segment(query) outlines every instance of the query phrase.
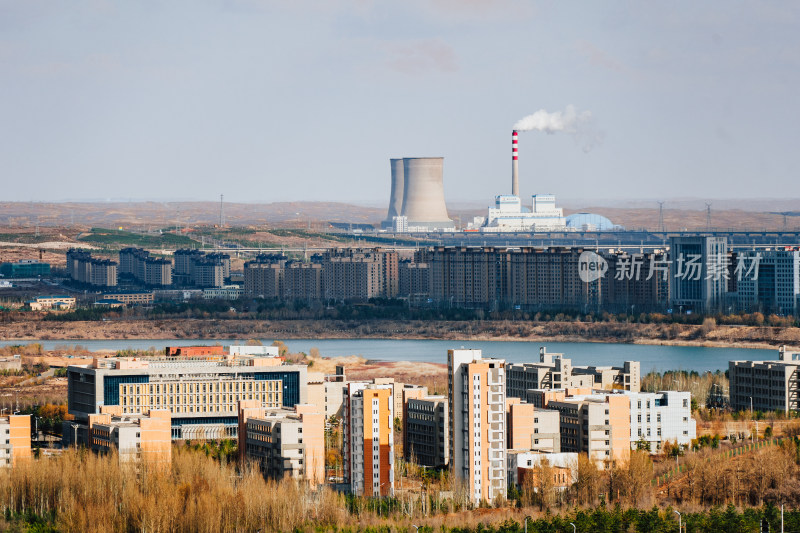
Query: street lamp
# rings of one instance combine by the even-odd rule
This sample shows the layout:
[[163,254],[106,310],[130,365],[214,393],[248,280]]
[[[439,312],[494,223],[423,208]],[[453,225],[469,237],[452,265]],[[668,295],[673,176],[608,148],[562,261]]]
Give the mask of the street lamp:
[[527,533],[527,522],[529,518],[530,520],[530,516],[525,516],[524,519],[524,533]]
[[412,524],[411,523],[411,527],[414,527],[415,529],[415,533],[418,533],[420,526]]
[[574,523],[570,523],[570,524],[573,528],[573,533],[576,533],[576,525]]
[[682,531],[682,518],[681,513],[675,510],[674,512],[679,516],[679,533]]

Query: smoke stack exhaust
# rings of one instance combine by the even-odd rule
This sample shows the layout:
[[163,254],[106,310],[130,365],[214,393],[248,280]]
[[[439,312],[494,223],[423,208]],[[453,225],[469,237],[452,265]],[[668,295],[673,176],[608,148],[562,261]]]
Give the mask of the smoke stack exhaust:
[[519,196],[519,187],[518,164],[518,134],[517,130],[512,130],[512,195]]

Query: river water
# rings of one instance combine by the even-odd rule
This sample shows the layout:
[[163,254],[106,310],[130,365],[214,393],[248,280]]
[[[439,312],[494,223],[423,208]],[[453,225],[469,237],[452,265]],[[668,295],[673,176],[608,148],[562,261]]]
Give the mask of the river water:
[[[524,341],[413,340],[370,339],[292,339],[285,342],[291,352],[308,352],[315,346],[322,356],[329,357],[356,355],[369,359],[387,361],[416,361],[446,363],[447,350],[457,348],[481,349],[485,355],[504,359],[509,362],[531,362],[538,361],[539,346],[546,346],[548,352],[563,353],[576,365],[621,365],[623,361],[630,360],[640,361],[643,375],[652,370],[662,371],[669,370],[708,371],[727,370],[729,360],[777,360],[778,350],[739,348],[719,348],[601,343],[591,343]],[[151,347],[162,349],[166,346],[182,346],[204,344],[244,344],[244,339],[210,340],[205,339],[175,340],[58,340],[36,341],[0,341],[1,346],[39,342],[47,349],[78,344],[92,350],[147,349]],[[263,344],[271,344],[274,339],[261,339]]]

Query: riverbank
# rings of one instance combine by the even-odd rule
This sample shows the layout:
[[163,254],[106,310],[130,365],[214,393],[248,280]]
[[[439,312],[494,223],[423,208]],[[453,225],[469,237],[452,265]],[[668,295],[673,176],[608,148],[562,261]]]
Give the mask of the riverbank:
[[800,346],[800,328],[621,323],[617,322],[568,322],[490,321],[302,320],[273,321],[187,318],[185,319],[80,321],[64,322],[37,320],[0,323],[0,341],[66,340],[187,339],[201,338],[206,339],[257,338],[300,339],[314,338],[327,339],[375,339],[505,341],[569,342],[587,342],[714,347],[774,348],[780,345]]

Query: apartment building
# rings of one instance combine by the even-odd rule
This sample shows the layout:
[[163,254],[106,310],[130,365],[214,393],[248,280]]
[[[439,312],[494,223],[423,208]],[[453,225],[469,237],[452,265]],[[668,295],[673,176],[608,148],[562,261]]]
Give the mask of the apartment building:
[[238,405],[239,430],[238,434],[240,463],[250,460],[257,462],[262,473],[268,479],[280,480],[287,477],[308,482],[313,486],[324,483],[325,465],[324,415],[315,405],[299,404],[292,408],[266,409],[256,400],[242,400]]
[[607,263],[609,269],[601,281],[601,303],[602,309],[615,313],[633,314],[656,311],[663,312],[669,307],[670,290],[669,259],[668,254],[663,250],[641,253],[631,253],[613,250],[599,253]]
[[798,315],[798,299],[800,295],[800,250],[789,248],[784,249],[741,251],[737,253],[737,264],[746,265],[745,270],[749,270],[753,264],[753,271],[748,275],[745,271],[737,282],[738,309],[783,315]]
[[224,274],[225,270],[223,262],[209,257],[203,258],[195,258],[192,262],[192,266],[191,283],[196,286],[205,288],[208,287],[223,287],[225,278]]
[[12,467],[21,461],[29,460],[31,457],[31,415],[11,415],[0,417],[0,467]]
[[571,452],[555,453],[544,453],[533,451],[509,450],[507,454],[507,475],[509,483],[521,487],[537,487],[539,483],[538,476],[544,467],[549,469],[552,480],[552,486],[559,490],[565,490],[571,487],[577,480],[578,453]]
[[321,256],[323,296],[325,299],[342,300],[354,300],[361,301],[376,297],[393,298],[397,296],[398,288],[398,252],[384,250],[380,248],[368,249],[329,249]]
[[269,299],[278,299],[283,297],[284,274],[286,260],[282,257],[279,259],[269,260],[265,257],[258,256],[262,258],[246,262],[244,266],[244,292],[247,296],[264,298]]
[[415,462],[420,465],[435,468],[444,467],[449,464],[450,445],[449,440],[449,413],[448,398],[444,396],[431,396],[426,395],[418,397],[407,397],[405,404],[405,417],[403,425],[404,441],[403,449],[405,460],[409,462]]
[[792,352],[787,350],[785,346],[780,346],[777,361],[729,361],[729,373],[730,399],[732,410],[743,410],[796,412],[800,411],[800,352]]
[[467,483],[471,501],[476,504],[484,500],[489,502],[506,495],[507,487],[506,482],[505,361],[496,359],[483,358],[480,350],[448,350],[448,389],[451,473]]
[[685,447],[690,445],[692,440],[697,437],[696,422],[691,415],[691,394],[687,391],[663,391],[651,393],[642,392],[625,394],[630,401],[631,448],[636,449],[638,442],[643,441],[649,443],[651,453],[658,453],[665,442],[671,442]]
[[87,285],[112,287],[117,285],[117,263],[113,261],[105,259],[93,258],[90,253],[83,250],[75,249],[70,249],[66,254],[66,264],[68,273],[73,280]]
[[172,284],[172,262],[166,259],[162,259],[151,257],[150,252],[141,248],[130,247],[120,250],[118,272],[120,276],[128,276],[146,285],[159,286],[167,286]]
[[407,260],[398,262],[398,296],[402,298],[406,298],[413,303],[419,303],[426,302],[429,297],[429,267],[427,263],[416,263],[412,261]]
[[394,404],[391,385],[381,385],[362,382],[350,382],[343,390],[344,415],[343,422],[343,458],[345,479],[349,482],[352,494],[362,496],[393,496],[395,475],[394,468]]
[[52,296],[43,296],[37,297],[25,303],[34,311],[55,309],[62,310],[67,310],[74,309],[76,305],[76,298],[74,297],[63,295],[56,295]]
[[295,261],[287,264],[284,273],[284,299],[290,300],[311,301],[316,301],[322,298],[323,292],[322,265],[318,263],[308,263]]
[[568,452],[586,453],[599,467],[603,468],[611,462],[627,462],[630,456],[631,441],[630,401],[626,395],[618,394],[593,394],[589,395],[576,395],[560,400],[551,400],[548,404],[549,409],[558,410],[560,417],[561,451]]
[[537,389],[591,388],[605,390],[614,389],[636,391],[640,391],[640,363],[636,361],[625,361],[621,367],[605,366],[573,366],[570,359],[559,353],[547,353],[545,347],[540,347],[539,362],[507,364],[507,396],[526,399],[528,390]]
[[76,417],[76,423],[82,424],[80,440],[85,442],[88,416],[99,412],[102,406],[120,406],[122,415],[141,414],[150,410],[167,409],[172,413],[172,440],[236,438],[238,429],[237,404],[240,400],[258,400],[265,408],[290,407],[308,401],[306,365],[275,365],[275,357],[244,357],[233,359],[200,360],[170,357],[156,358],[95,358],[91,365],[69,366],[67,370],[68,390],[68,412]]
[[530,450],[542,453],[559,453],[561,448],[560,437],[560,422],[559,413],[553,410],[540,408],[528,403],[523,403],[517,398],[506,398],[507,435],[507,449],[512,450]]
[[172,444],[171,433],[171,412],[166,409],[155,409],[138,414],[123,414],[120,406],[103,406],[100,413],[88,415],[89,447],[96,453],[109,453],[112,449],[117,451],[120,463],[139,461],[161,464],[167,466],[171,463]]

